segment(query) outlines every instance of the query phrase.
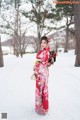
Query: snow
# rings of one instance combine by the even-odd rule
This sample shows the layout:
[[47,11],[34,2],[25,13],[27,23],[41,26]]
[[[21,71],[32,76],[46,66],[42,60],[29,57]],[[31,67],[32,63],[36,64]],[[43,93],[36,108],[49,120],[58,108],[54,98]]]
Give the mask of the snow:
[[49,68],[49,84],[48,82],[49,90],[49,112],[44,116],[38,115],[35,111],[35,81],[30,79],[31,76],[33,72],[33,65],[35,61],[35,58],[36,54],[27,54],[22,58],[16,58],[16,57],[12,55],[8,55],[4,56],[4,67],[2,68],[0,68],[0,116],[1,118],[1,113],[7,113],[7,120],[52,120],[80,120],[80,66],[79,68],[74,66],[75,60],[75,58],[74,51],[70,51],[67,53],[59,52],[57,57],[57,61]]

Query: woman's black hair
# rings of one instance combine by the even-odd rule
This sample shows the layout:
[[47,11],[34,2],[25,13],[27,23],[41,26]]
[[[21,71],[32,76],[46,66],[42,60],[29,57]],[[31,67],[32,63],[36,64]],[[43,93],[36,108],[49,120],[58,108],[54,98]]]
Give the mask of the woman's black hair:
[[41,40],[45,40],[48,44],[48,38],[46,36],[42,36],[41,39],[40,43],[43,41]]

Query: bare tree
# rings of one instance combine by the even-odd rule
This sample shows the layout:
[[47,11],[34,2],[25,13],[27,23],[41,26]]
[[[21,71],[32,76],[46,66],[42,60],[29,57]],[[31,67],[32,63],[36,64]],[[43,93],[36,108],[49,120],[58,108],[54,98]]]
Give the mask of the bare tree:
[[[12,22],[9,18],[8,20],[7,18],[4,14],[1,16],[3,21],[7,24],[3,24],[2,26],[2,30],[1,28],[0,31],[2,34],[7,34],[11,36],[12,38],[11,43],[14,49],[14,54],[17,56],[21,55],[19,56],[23,57],[23,55],[25,52],[25,50],[30,41],[27,40],[26,42],[25,38],[26,32],[34,25],[30,25],[30,27],[29,24],[31,22],[22,23],[25,22],[21,20],[22,16],[21,12],[19,8],[20,4],[20,0],[18,3],[18,0],[17,0],[17,4],[16,1],[14,5],[15,5],[15,11],[14,9],[15,13],[13,16],[12,14],[10,18],[13,18]],[[22,30],[23,26],[25,26],[24,30],[23,28]],[[27,25],[28,25],[29,26],[28,28]]]

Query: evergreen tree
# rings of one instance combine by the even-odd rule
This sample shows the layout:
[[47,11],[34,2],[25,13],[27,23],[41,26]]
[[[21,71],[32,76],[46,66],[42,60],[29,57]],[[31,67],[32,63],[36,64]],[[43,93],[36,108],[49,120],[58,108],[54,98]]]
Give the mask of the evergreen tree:
[[[68,50],[68,40],[69,30],[69,26],[75,22],[73,20],[74,16],[73,9],[73,5],[69,4],[64,4],[60,3],[62,4],[56,4],[56,10],[55,8],[56,16],[56,20],[58,21],[64,19],[62,18],[66,18],[66,26],[65,24],[66,32],[66,37],[65,48],[64,52],[67,52]],[[57,2],[66,2],[63,0],[57,0]],[[70,3],[70,0],[66,0],[69,1]]]
[[[46,5],[47,6],[44,5],[45,3],[44,4],[45,0],[31,0],[26,2],[30,3],[28,2],[30,2],[32,6],[32,8],[29,12],[25,11],[23,11],[23,15],[27,18],[29,18],[31,22],[35,22],[37,26],[37,37],[38,35],[37,45],[38,51],[40,48],[40,42],[41,34],[44,28],[47,28],[46,24],[45,26],[45,21],[51,19],[49,20],[53,19],[54,14],[55,13],[51,11],[50,13],[48,10],[48,6]],[[49,6],[51,10],[54,9],[50,6]],[[51,27],[52,26],[48,27],[51,28]]]

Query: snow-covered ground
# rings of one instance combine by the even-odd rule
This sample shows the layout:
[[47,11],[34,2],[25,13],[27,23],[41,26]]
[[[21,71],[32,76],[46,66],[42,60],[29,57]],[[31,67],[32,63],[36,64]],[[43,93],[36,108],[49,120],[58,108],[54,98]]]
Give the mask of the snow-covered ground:
[[16,58],[15,56],[9,55],[4,56],[4,67],[2,68],[0,68],[0,120],[1,120],[1,113],[7,113],[7,119],[5,120],[80,120],[80,68],[78,68],[74,66],[75,60],[75,56],[73,51],[68,52],[70,53],[59,53],[57,57],[57,60],[54,65],[49,68],[50,73],[49,76],[49,112],[44,116],[39,115],[35,112],[34,107],[35,109],[35,81],[31,80],[30,77],[32,75],[33,71],[32,72],[34,61],[35,63],[35,55],[37,54],[26,54],[23,58]]

